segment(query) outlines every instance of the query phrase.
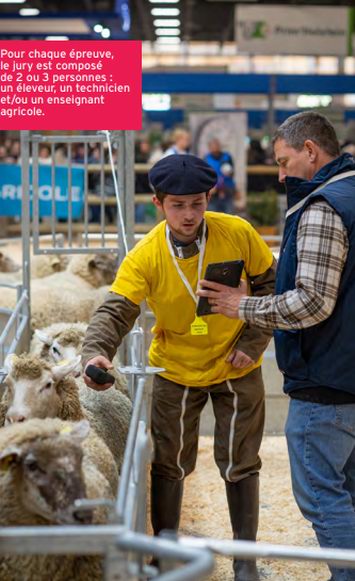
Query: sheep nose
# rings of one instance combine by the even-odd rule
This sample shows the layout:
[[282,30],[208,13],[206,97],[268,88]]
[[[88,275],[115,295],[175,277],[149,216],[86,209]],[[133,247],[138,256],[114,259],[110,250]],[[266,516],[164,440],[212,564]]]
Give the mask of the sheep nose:
[[14,423],[23,422],[27,419],[26,418],[24,415],[18,414],[12,414],[6,416],[6,421],[10,424]]

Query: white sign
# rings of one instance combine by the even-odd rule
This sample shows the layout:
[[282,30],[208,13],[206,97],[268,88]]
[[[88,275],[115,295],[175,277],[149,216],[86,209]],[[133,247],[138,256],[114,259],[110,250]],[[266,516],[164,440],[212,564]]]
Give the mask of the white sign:
[[348,48],[348,7],[326,7],[288,6],[282,5],[264,6],[260,5],[254,6],[237,5],[235,13],[236,23],[236,37],[239,51],[257,54],[284,54],[303,55],[346,56]]

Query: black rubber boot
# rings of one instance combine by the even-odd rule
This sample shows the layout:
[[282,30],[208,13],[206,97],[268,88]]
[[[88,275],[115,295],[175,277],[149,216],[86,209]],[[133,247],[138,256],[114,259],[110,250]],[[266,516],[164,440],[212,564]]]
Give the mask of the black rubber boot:
[[[254,474],[236,483],[226,482],[226,490],[230,516],[234,539],[255,541],[258,527],[259,505],[259,474]],[[260,579],[255,560],[233,560],[233,567],[235,575],[235,581],[259,581]]]
[[154,535],[157,536],[164,529],[177,532],[179,525],[182,500],[183,490],[183,480],[171,480],[164,477],[152,474],[151,479],[151,519]]
[[[182,500],[184,480],[170,480],[164,477],[152,474],[151,477],[151,521],[154,534],[157,537],[162,530],[168,530],[177,532],[179,527]],[[159,568],[159,562],[157,558],[152,558],[151,565]]]

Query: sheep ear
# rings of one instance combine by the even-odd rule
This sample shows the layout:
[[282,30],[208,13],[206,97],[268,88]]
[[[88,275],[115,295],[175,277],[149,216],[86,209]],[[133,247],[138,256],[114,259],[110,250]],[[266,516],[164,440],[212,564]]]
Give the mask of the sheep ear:
[[79,442],[83,441],[88,435],[90,431],[90,424],[88,420],[82,420],[71,425],[67,425],[61,429],[60,434],[69,436],[76,439]]
[[5,472],[8,471],[11,466],[17,463],[20,459],[22,455],[22,449],[16,446],[9,446],[4,450],[0,454],[0,470]]
[[42,342],[49,347],[51,346],[53,342],[53,338],[48,335],[42,331],[37,329],[36,328],[35,333],[36,337]]
[[57,256],[53,256],[50,261],[50,264],[53,266],[60,264],[60,258]]
[[50,263],[50,265],[52,268],[54,272],[56,272],[60,271],[61,266],[61,262],[59,257],[58,256],[54,256],[56,257],[53,257]]
[[73,359],[69,361],[65,360],[61,361],[58,365],[52,367],[52,374],[55,380],[57,381],[62,379],[68,375],[75,370],[81,360],[81,356],[78,356]]
[[4,363],[4,365],[5,371],[9,374],[12,372],[13,366],[16,361],[18,358],[19,357],[15,354],[13,353],[8,355],[7,356]]

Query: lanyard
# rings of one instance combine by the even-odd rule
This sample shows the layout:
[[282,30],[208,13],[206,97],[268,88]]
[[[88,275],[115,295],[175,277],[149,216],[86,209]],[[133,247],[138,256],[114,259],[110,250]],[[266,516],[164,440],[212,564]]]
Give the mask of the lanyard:
[[[196,304],[198,300],[195,293],[185,275],[181,269],[177,261],[172,245],[170,238],[170,230],[168,225],[166,223],[166,239],[169,250],[176,269],[184,285],[192,298]],[[201,276],[204,257],[206,246],[206,222],[204,219],[203,227],[198,264],[198,281],[200,280]]]

